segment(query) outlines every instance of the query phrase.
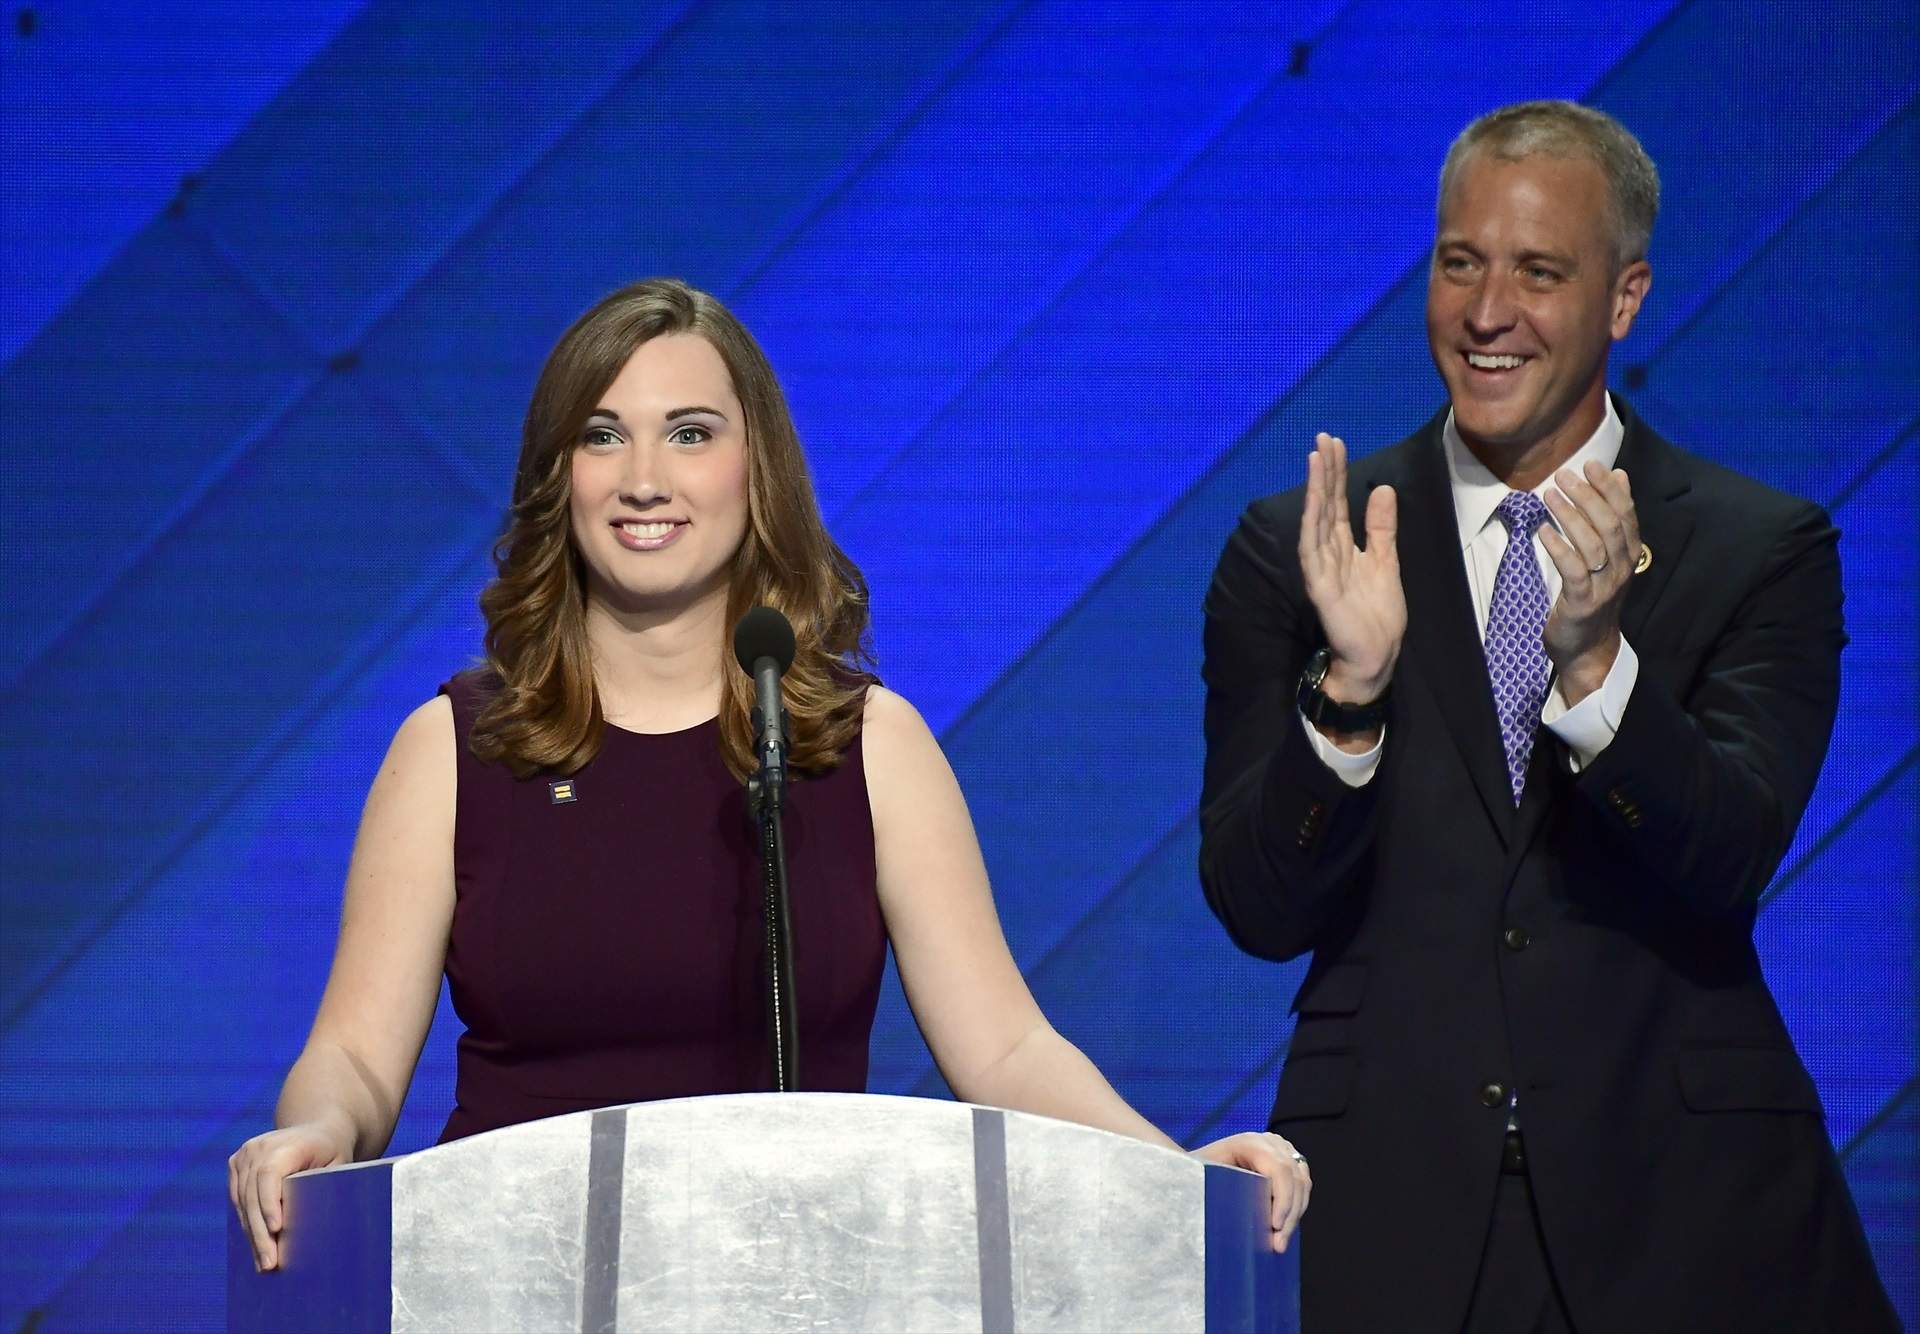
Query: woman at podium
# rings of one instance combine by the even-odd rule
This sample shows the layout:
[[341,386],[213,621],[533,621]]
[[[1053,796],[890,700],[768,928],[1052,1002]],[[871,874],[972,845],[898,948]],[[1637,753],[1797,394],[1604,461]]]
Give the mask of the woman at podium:
[[[389,1141],[445,976],[461,1021],[455,1102],[443,1140],[581,1109],[645,1100],[754,1091],[769,1087],[761,863],[743,784],[752,770],[752,683],[727,650],[732,626],[749,607],[774,606],[792,623],[796,652],[783,680],[794,779],[784,804],[802,1088],[864,1092],[868,1044],[889,942],[913,1013],[950,1088],[964,1100],[1045,1114],[1169,1145],[1043,1017],[1008,952],[963,797],[935,739],[914,708],[866,670],[867,596],[862,575],[826,532],[782,390],[754,338],[715,298],[674,281],[653,280],[617,291],[580,317],[551,352],[532,395],[495,577],[483,593],[485,665],[456,676],[401,724],[370,791],[350,864],[336,958],[309,1039],[283,1085],[272,1130],[247,1141],[230,1159],[230,1195],[263,1269],[276,1265],[284,1177],[297,1171],[380,1156]],[[1276,1246],[1292,1231],[1311,1188],[1304,1161],[1279,1137],[1247,1133],[1198,1151],[1271,1177]]]

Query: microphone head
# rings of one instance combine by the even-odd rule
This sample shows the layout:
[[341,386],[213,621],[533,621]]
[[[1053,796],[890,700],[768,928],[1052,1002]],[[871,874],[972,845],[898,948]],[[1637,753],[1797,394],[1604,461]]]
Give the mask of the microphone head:
[[754,674],[754,664],[762,658],[773,658],[781,675],[791,666],[796,650],[795,636],[789,620],[776,609],[765,605],[752,608],[744,614],[737,624],[733,636],[734,652],[741,667],[750,676]]

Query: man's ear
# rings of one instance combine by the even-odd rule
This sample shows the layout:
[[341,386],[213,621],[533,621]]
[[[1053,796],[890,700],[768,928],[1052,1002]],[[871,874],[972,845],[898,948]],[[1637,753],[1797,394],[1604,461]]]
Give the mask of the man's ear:
[[1652,282],[1651,266],[1643,259],[1627,264],[1613,282],[1611,335],[1614,342],[1623,339],[1631,329]]

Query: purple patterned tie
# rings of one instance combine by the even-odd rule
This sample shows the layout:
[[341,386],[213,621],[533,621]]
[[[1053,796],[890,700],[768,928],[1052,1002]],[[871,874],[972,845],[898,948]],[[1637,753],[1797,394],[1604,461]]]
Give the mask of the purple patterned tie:
[[1501,502],[1495,512],[1508,528],[1509,540],[1497,570],[1489,608],[1484,647],[1514,802],[1521,800],[1535,732],[1548,689],[1549,663],[1543,646],[1543,631],[1551,606],[1533,546],[1533,533],[1549,515],[1544,503],[1533,493],[1512,491]]

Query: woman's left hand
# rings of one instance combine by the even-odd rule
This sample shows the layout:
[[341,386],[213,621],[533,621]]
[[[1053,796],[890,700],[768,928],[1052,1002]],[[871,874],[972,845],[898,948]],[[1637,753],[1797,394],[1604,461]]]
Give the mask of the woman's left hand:
[[1260,1173],[1268,1178],[1271,1188],[1270,1223],[1273,1233],[1273,1247],[1276,1252],[1284,1252],[1308,1204],[1312,1183],[1307,1162],[1284,1137],[1276,1134],[1249,1132],[1226,1137],[1192,1151],[1194,1157]]

